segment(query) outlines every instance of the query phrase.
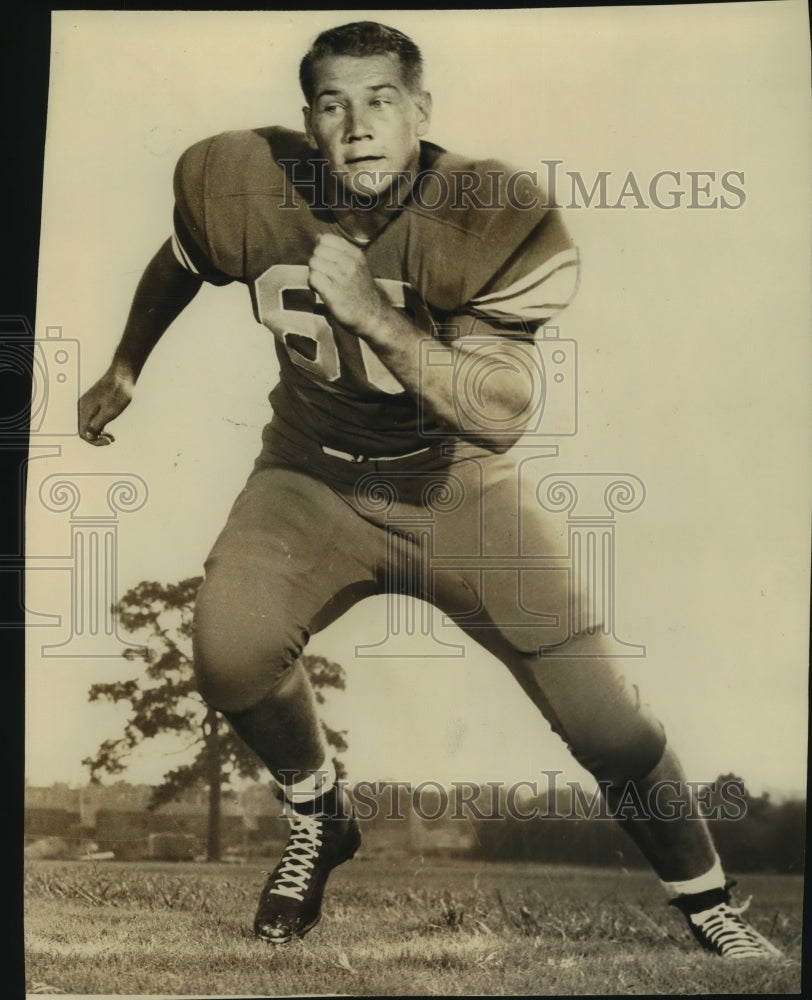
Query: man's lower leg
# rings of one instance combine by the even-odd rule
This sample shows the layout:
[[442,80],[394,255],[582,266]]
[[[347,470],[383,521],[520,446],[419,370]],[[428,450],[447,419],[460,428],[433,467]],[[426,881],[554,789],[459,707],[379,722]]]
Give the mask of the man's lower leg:
[[290,836],[279,862],[271,873],[262,891],[254,920],[254,931],[257,936],[272,943],[285,943],[308,932],[320,920],[322,898],[329,874],[335,867],[354,856],[361,842],[359,826],[344,793],[336,782],[335,770],[329,758],[310,683],[301,663],[297,663],[274,689],[256,704],[247,708],[223,713],[237,733],[265,764],[283,791],[286,803],[286,814],[291,826]]
[[724,886],[724,877],[707,825],[677,757],[667,745],[660,761],[645,777],[610,787],[606,791],[607,802],[618,821],[639,848],[663,883],[687,884],[704,877],[718,867],[718,887]]
[[684,912],[693,934],[707,949],[726,957],[774,956],[777,950],[741,919],[740,912],[730,905],[729,887],[707,826],[675,753],[665,743],[663,729],[640,699],[635,686],[626,683],[603,651],[601,633],[597,631],[573,636],[564,647],[545,654],[506,659],[521,685],[566,742],[580,763],[593,774],[605,790],[608,806],[657,874],[671,900]]
[[[676,754],[667,746],[661,761],[647,775],[622,787],[608,787],[606,797],[611,809],[627,813],[616,817],[659,876],[670,902],[682,912],[695,939],[708,951],[726,958],[774,958],[780,956],[780,951],[741,917],[748,904],[738,909],[731,904],[730,889],[734,883],[727,881],[705,820],[702,816],[692,788],[688,783]],[[637,811],[642,803],[645,815],[641,816]],[[626,796],[631,787],[634,795]]]

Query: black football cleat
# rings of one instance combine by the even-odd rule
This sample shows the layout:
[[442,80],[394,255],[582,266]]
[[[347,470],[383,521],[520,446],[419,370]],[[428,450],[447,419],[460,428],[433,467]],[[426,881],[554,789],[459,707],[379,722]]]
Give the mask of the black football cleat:
[[273,944],[283,944],[304,935],[318,923],[321,917],[321,904],[327,880],[333,869],[353,857],[361,844],[361,832],[353,811],[350,807],[347,811],[335,810],[308,815],[294,813],[289,840],[278,864],[269,876],[261,894],[254,922],[254,932],[257,937]]
[[724,958],[733,959],[756,958],[782,958],[782,952],[743,919],[741,915],[749,906],[749,900],[739,908],[731,905],[730,890],[736,882],[728,882],[723,889],[712,890],[694,895],[685,895],[677,897],[669,902],[682,911],[694,936],[703,948]]

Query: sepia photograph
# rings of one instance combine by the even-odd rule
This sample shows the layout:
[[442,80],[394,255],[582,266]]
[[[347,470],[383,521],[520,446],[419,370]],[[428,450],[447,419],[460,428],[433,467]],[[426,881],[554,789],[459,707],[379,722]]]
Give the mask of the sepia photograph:
[[30,406],[0,429],[10,450],[26,437],[24,552],[3,557],[8,573],[25,573],[24,956],[27,995],[178,997],[280,996],[730,994],[800,993],[807,772],[810,509],[810,75],[808,7],[797,0],[771,2],[499,10],[51,11],[36,315],[3,317],[2,370],[31,378]]

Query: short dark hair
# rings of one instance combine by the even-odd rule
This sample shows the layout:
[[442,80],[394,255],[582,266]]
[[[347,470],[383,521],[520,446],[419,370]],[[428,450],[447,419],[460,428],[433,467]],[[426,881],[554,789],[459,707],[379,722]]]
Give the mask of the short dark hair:
[[396,29],[371,21],[361,21],[347,24],[327,30],[319,34],[301,61],[299,73],[300,84],[308,105],[312,102],[315,88],[315,63],[324,57],[338,55],[361,57],[377,55],[396,55],[400,63],[403,80],[410,92],[417,93],[422,87],[423,58],[418,46],[407,36]]

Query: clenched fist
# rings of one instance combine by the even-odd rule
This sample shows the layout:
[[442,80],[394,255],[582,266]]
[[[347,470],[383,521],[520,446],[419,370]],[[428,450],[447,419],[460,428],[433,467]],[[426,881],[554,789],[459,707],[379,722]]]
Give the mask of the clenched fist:
[[106,424],[118,416],[129,405],[133,394],[134,382],[132,378],[110,369],[80,398],[78,406],[78,430],[82,439],[96,446],[105,446],[111,444],[114,440],[113,436],[103,432]]
[[309,262],[309,285],[321,297],[332,316],[345,328],[363,338],[374,335],[376,329],[382,324],[392,307],[376,284],[361,249],[336,235],[327,234],[320,236]]

